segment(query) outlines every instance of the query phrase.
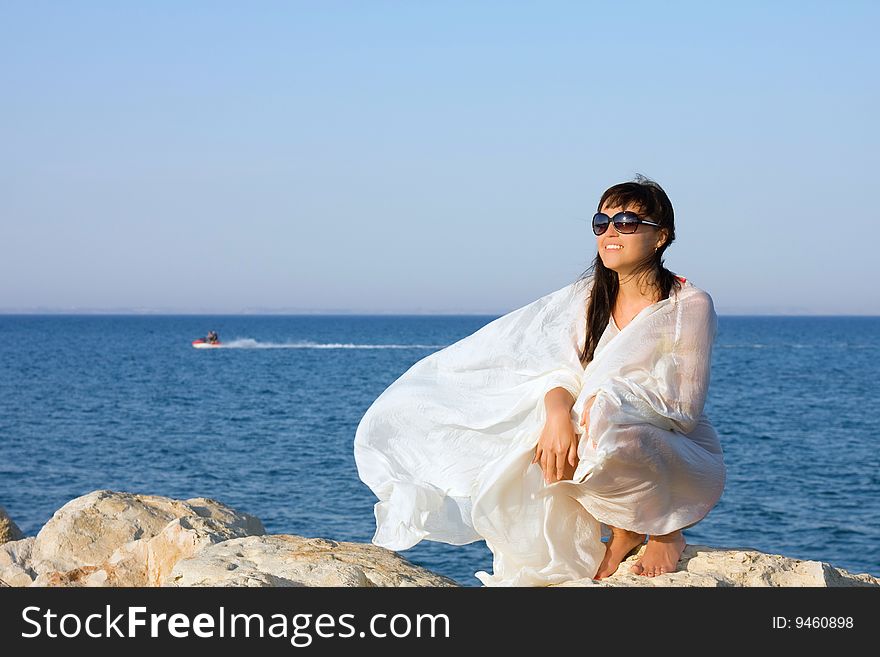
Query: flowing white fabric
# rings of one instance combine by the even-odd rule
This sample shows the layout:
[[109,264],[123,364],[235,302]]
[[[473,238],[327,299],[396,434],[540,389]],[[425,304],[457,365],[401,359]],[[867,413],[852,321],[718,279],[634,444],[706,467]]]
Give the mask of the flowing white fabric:
[[[480,570],[474,574],[486,586],[543,586],[596,575],[605,550],[601,532],[610,525],[648,534],[664,534],[699,522],[719,500],[726,480],[719,436],[703,412],[717,321],[711,297],[688,281],[668,298],[646,307],[620,331],[611,319],[587,368],[583,368],[577,355],[585,340],[586,313],[593,277],[586,277],[492,321],[465,338],[418,361],[380,394],[361,419],[353,442],[359,477],[376,494],[374,544],[400,552],[424,539],[459,545],[484,539],[493,554],[493,575]],[[546,417],[544,394],[556,387],[566,388],[576,400],[570,417],[579,435],[578,464],[572,479],[545,484],[539,463],[531,463]],[[595,394],[586,439],[580,421],[584,404]]]

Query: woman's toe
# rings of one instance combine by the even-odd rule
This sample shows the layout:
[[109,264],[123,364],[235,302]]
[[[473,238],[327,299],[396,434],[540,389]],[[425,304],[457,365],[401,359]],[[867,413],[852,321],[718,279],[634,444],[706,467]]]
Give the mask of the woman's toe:
[[635,574],[640,574],[643,572],[643,568],[641,563],[642,562],[638,561],[637,562],[633,564],[630,568],[631,572]]

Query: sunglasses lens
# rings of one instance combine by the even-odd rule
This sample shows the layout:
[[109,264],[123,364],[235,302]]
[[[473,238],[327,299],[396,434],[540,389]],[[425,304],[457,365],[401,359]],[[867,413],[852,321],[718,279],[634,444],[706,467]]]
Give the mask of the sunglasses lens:
[[615,229],[619,232],[625,234],[631,234],[635,232],[639,224],[638,216],[630,212],[622,212],[615,215],[614,220]]
[[604,233],[608,227],[609,223],[609,217],[601,213],[597,213],[593,218],[592,224],[594,235],[600,235]]

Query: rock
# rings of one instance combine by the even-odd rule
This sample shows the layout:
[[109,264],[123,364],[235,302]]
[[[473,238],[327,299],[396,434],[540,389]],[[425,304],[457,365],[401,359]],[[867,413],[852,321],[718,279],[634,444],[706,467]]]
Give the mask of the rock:
[[9,586],[30,586],[37,575],[30,566],[32,550],[35,537],[29,537],[18,540],[9,541],[0,545],[0,581]]
[[37,574],[32,586],[156,586],[180,558],[191,556],[205,546],[238,537],[266,534],[261,521],[253,516],[237,512],[215,500],[196,498],[184,501],[158,496],[99,490],[70,501],[57,511],[36,536],[30,566]]
[[[23,537],[0,544],[0,586],[237,586],[260,587],[291,586],[380,586],[455,587],[457,582],[413,564],[394,552],[368,543],[346,542],[284,534],[266,535],[261,521],[208,498],[195,498],[183,501],[157,496],[99,490],[67,502],[34,537]],[[717,587],[762,586],[880,586],[880,579],[867,573],[855,574],[820,561],[800,560],[745,547],[714,548],[701,545],[686,545],[676,572],[646,578],[629,572],[629,567],[645,553],[645,545],[621,564],[615,574],[602,580],[580,579],[555,586],[710,586]]]
[[232,539],[206,548],[189,558],[178,561],[165,581],[164,586],[237,586],[260,587],[299,586],[375,587],[386,586],[444,587],[459,586],[454,581],[411,563],[394,552],[371,544],[354,542],[339,542],[322,538],[306,538],[294,535],[282,534]]
[[751,548],[716,548],[700,545],[687,545],[682,553],[676,572],[647,577],[630,573],[630,566],[642,556],[646,548],[646,543],[638,551],[622,562],[614,574],[601,580],[583,579],[568,582],[554,586],[606,586],[767,587],[799,587],[880,586],[880,579],[866,573],[853,574],[820,561],[801,560],[774,554],[767,554]]
[[11,519],[5,509],[0,505],[0,545],[10,541],[16,541],[24,538],[24,535]]

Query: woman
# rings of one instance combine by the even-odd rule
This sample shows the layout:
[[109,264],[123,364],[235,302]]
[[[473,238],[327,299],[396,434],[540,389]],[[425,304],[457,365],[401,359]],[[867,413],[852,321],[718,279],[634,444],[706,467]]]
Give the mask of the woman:
[[[655,372],[665,369],[641,395],[655,400],[660,409],[634,414],[636,422],[641,414],[648,424],[635,422],[634,429],[613,431],[606,439],[605,450],[621,454],[634,447],[625,441],[637,442],[641,463],[620,464],[605,492],[599,475],[593,471],[593,493],[608,493],[625,477],[650,483],[658,495],[668,495],[671,488],[693,486],[707,497],[702,506],[713,505],[722,492],[725,475],[721,447],[714,429],[705,421],[702,427],[686,426],[684,431],[700,448],[685,442],[669,454],[670,445],[681,439],[664,427],[675,418],[674,403],[690,405],[690,418],[700,416],[708,388],[711,351],[717,325],[711,296],[690,286],[689,293],[674,316],[679,335],[674,346],[660,347],[662,340],[676,337],[662,334],[650,342],[643,358],[635,349],[621,349],[631,371],[621,389],[631,388],[638,380],[634,367],[648,363]],[[590,338],[581,355],[586,366],[596,352],[644,312],[671,294],[679,295],[686,279],[674,275],[662,266],[662,254],[675,238],[672,206],[664,191],[654,182],[623,183],[605,191],[593,222],[598,251],[587,323]],[[601,517],[620,518],[621,524],[629,523],[632,529],[606,522],[612,533],[595,579],[613,574],[621,561],[650,537],[643,555],[630,569],[635,574],[650,576],[674,571],[686,542],[680,530],[691,523],[667,532],[669,518],[637,516],[634,509],[647,503],[625,498],[623,502],[634,508],[633,513],[593,509]],[[555,388],[546,397],[548,420],[538,444],[534,461],[540,463],[547,482],[574,478],[578,440],[569,420],[573,399],[565,388]],[[582,386],[580,428],[589,427],[597,394]],[[589,430],[592,449],[598,449],[599,426]],[[660,472],[640,472],[648,461],[660,466]],[[644,340],[648,329],[641,327],[639,340]],[[603,406],[599,413],[608,416],[610,411]],[[606,460],[605,472],[614,466]]]
[[[643,177],[612,187],[602,195],[593,224],[598,253],[591,269],[579,280],[499,318],[469,336],[417,362],[382,393],[364,415],[355,435],[354,452],[360,477],[377,495],[375,544],[402,551],[425,539],[459,545],[483,539],[493,553],[493,573],[474,573],[486,586],[548,585],[586,577],[603,579],[649,536],[648,545],[632,572],[648,577],[673,571],[685,544],[680,530],[697,523],[716,505],[724,486],[725,471],[719,438],[703,412],[709,381],[709,368],[717,321],[711,297],[682,277],[676,277],[662,265],[662,255],[675,238],[672,206],[663,189]],[[611,531],[607,545],[601,542],[603,526]]]

